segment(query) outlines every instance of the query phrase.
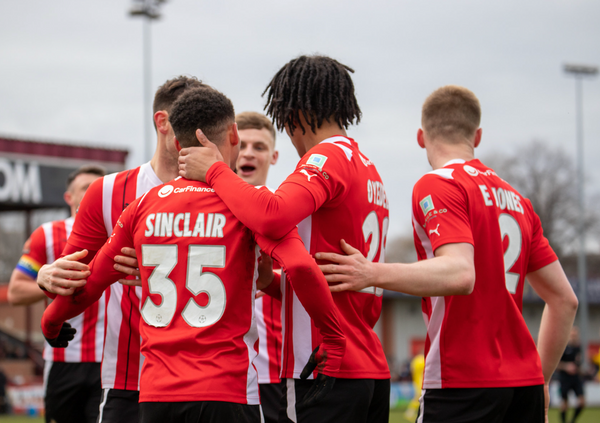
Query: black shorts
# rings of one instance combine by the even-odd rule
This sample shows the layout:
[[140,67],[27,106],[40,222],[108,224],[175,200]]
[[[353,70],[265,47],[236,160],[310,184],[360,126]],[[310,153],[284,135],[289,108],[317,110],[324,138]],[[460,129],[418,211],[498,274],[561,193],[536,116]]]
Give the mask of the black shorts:
[[227,422],[244,423],[261,423],[261,414],[259,405],[250,405],[227,402],[209,401],[198,401],[196,402],[144,402],[140,403],[140,423],[223,423]]
[[46,422],[67,423],[96,423],[101,394],[100,371],[100,363],[76,363],[52,362],[46,361],[44,375],[45,394],[44,398]]
[[419,415],[416,422],[423,423],[435,423],[439,422],[450,423],[456,422],[465,423],[544,423],[545,419],[544,406],[544,392],[543,385],[509,388],[462,388],[424,389],[420,401]]
[[307,409],[297,410],[296,404],[300,402],[314,382],[310,380],[284,379],[286,392],[282,399],[282,405],[279,417],[279,423],[287,423],[291,422],[300,423],[336,422],[353,423],[387,423],[389,419],[390,395],[390,379],[381,380],[375,379],[345,379],[337,378],[332,389],[323,401]]
[[138,422],[139,414],[139,391],[115,389],[103,389],[99,410],[97,423],[127,423]]
[[579,375],[571,375],[561,372],[559,373],[560,393],[563,400],[567,401],[569,391],[573,391],[577,397],[584,395],[583,385],[583,381]]
[[281,407],[282,399],[284,392],[283,388],[284,386],[282,382],[278,383],[271,383],[259,384],[260,400],[265,423],[278,423],[279,413]]

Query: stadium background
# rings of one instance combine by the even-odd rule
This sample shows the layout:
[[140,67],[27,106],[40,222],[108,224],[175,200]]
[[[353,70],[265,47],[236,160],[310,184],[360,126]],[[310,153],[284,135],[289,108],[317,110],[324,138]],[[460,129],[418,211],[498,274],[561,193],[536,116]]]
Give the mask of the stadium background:
[[[517,1],[491,2],[434,0],[426,3],[379,1],[364,2],[335,0],[299,2],[264,0],[254,2],[171,0],[162,6],[162,19],[152,24],[152,91],[165,80],[179,74],[193,74],[228,95],[238,110],[261,110],[265,100],[259,97],[271,76],[284,63],[298,54],[324,53],[355,68],[354,80],[363,115],[362,123],[348,132],[380,169],[391,204],[389,241],[410,237],[410,192],[415,181],[429,169],[424,153],[415,142],[422,100],[436,87],[450,82],[467,86],[478,95],[482,104],[484,136],[478,157],[518,154],[520,146],[536,139],[544,149],[561,148],[570,159],[575,156],[575,93],[573,80],[561,71],[565,61],[600,65],[600,30],[596,21],[600,7],[595,1]],[[64,0],[54,2],[5,0],[0,7],[0,133],[3,137],[128,150],[127,167],[145,162],[144,112],[142,66],[142,22],[127,17],[132,1],[110,0],[93,4]],[[398,375],[424,335],[424,329],[418,299],[386,293],[384,314],[377,328],[394,371]],[[600,156],[600,80],[584,81],[584,107],[586,191],[590,212],[596,213],[600,191],[600,168],[595,164]],[[600,344],[600,249],[598,225],[589,231],[590,295],[589,338],[593,346]],[[28,229],[22,216],[4,212],[0,214],[2,231],[2,283],[7,281],[15,244],[18,250]],[[297,156],[285,134],[279,134],[280,162],[271,170],[269,185],[276,187],[296,164]],[[0,314],[0,329],[24,339],[26,310],[10,309],[11,316]],[[534,295],[527,297],[524,315],[533,333],[537,332],[541,306]],[[35,212],[30,223],[33,227],[59,212]],[[410,259],[410,251],[387,250],[390,259]],[[565,264],[574,251],[572,243],[565,245]],[[0,158],[16,161],[3,151]],[[569,274],[574,282],[575,265]]]

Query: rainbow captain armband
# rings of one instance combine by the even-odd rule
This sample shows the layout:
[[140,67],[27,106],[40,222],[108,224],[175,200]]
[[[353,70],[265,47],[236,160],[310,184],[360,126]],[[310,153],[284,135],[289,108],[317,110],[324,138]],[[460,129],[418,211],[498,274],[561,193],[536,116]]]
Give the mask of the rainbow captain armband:
[[20,258],[20,259],[16,267],[16,269],[29,276],[33,279],[36,279],[39,271],[42,265],[30,257],[25,255]]

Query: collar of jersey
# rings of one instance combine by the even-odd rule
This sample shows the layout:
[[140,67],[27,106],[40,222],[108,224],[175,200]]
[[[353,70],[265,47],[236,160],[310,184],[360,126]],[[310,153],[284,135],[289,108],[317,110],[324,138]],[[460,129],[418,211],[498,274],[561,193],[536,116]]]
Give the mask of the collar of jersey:
[[445,167],[454,164],[462,164],[467,162],[463,159],[453,159],[444,164],[442,167]]

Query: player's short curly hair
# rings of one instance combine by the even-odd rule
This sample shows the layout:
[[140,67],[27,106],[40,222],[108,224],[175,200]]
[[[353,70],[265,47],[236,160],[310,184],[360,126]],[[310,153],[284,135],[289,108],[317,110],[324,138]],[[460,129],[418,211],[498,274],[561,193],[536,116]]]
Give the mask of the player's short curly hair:
[[360,122],[361,112],[355,96],[353,83],[350,75],[354,70],[329,57],[317,55],[313,56],[301,56],[289,62],[279,70],[270,82],[263,93],[268,95],[265,110],[280,131],[287,126],[292,134],[298,125],[305,134],[306,130],[300,121],[299,116],[301,112],[314,133],[325,121],[329,122],[334,121],[341,127],[347,128],[351,124]]
[[431,138],[442,137],[448,141],[459,141],[465,138],[471,138],[479,127],[481,116],[481,109],[479,101],[475,94],[466,88],[454,85],[448,85],[438,89],[428,96],[423,105],[422,112],[422,128]]
[[195,77],[182,75],[167,81],[159,87],[155,94],[153,105],[153,113],[163,110],[169,113],[174,103],[181,94],[192,88],[204,87],[208,86]]
[[183,148],[199,145],[196,135],[196,130],[201,129],[208,139],[217,144],[223,142],[228,126],[234,123],[235,115],[233,104],[225,95],[210,87],[204,87],[191,89],[180,96],[172,107],[169,119],[176,137]]

